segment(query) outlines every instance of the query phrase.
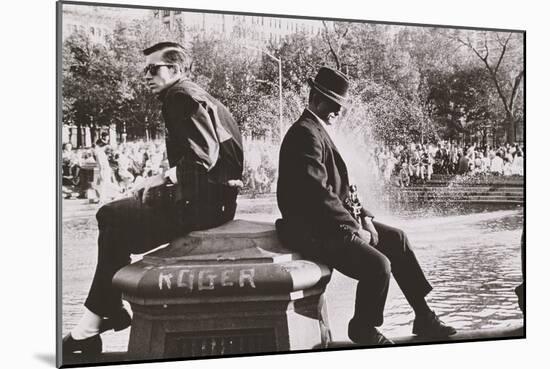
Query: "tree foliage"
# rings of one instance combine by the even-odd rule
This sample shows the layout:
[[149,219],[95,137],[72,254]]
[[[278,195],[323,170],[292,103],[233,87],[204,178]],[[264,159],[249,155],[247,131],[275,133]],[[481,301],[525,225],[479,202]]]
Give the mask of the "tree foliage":
[[495,97],[491,88],[491,81],[482,67],[475,67],[470,69],[465,69],[454,72],[435,72],[429,77],[430,91],[429,100],[432,107],[432,115],[437,122],[443,134],[456,139],[457,134],[473,129],[482,130],[487,124],[496,121],[496,109],[491,103]]
[[473,32],[455,31],[453,37],[456,42],[462,45],[472,53],[484,67],[500,100],[500,105],[503,112],[503,124],[506,129],[506,140],[510,143],[515,141],[516,125],[523,123],[523,99],[518,97],[522,95],[524,78],[523,57],[523,47],[524,37],[522,33],[481,31]]
[[[489,125],[505,124],[509,128],[523,121],[523,62],[516,55],[522,35],[471,31],[456,31],[447,29],[344,22],[324,22],[322,31],[316,35],[300,31],[284,37],[279,43],[273,42],[260,49],[249,48],[242,39],[189,31],[177,23],[170,31],[151,18],[119,25],[104,44],[94,44],[83,34],[76,33],[65,40],[63,47],[63,121],[84,125],[110,125],[125,126],[129,134],[143,137],[145,128],[162,129],[159,102],[146,88],[142,80],[143,57],[140,51],[156,42],[167,40],[177,41],[187,45],[191,58],[191,78],[226,105],[234,115],[244,134],[255,137],[270,136],[279,140],[278,131],[282,124],[283,132],[298,116],[307,103],[308,87],[306,83],[307,77],[314,77],[319,67],[324,65],[339,69],[348,74],[352,83],[350,90],[351,105],[344,114],[344,125],[349,131],[387,143],[434,140],[438,138],[457,138],[461,132],[473,132]],[[282,109],[282,123],[279,115],[279,60],[281,64],[283,105]],[[241,35],[250,32],[243,28]]]

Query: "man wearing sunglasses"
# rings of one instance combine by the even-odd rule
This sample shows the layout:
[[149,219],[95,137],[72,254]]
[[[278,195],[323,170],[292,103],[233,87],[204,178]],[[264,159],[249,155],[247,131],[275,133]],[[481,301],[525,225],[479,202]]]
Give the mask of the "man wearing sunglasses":
[[237,193],[242,184],[243,156],[241,135],[234,119],[226,107],[200,87],[188,79],[188,58],[183,47],[177,43],[162,42],[144,50],[146,65],[143,71],[145,82],[162,103],[162,114],[165,124],[166,147],[170,169],[160,175],[148,178],[140,187],[134,190],[134,196],[111,202],[101,207],[96,215],[99,229],[98,246],[98,263],[80,323],[63,339],[63,355],[78,353],[86,355],[100,354],[102,350],[101,333],[111,329],[117,331],[129,327],[131,319],[127,311],[122,307],[121,293],[113,288],[112,279],[115,273],[130,262],[130,254],[144,253],[192,230],[214,228],[234,218]]

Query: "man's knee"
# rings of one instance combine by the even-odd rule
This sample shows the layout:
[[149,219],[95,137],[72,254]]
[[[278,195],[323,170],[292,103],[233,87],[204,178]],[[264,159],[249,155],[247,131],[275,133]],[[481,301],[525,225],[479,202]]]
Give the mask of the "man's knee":
[[389,279],[391,275],[391,263],[389,259],[385,256],[381,254],[378,260],[378,267],[380,275],[384,276],[385,278]]
[[391,264],[390,260],[386,256],[381,253],[378,253],[374,255],[369,255],[368,266],[363,265],[363,269],[366,275],[366,279],[375,278],[381,280],[389,280],[391,275]]

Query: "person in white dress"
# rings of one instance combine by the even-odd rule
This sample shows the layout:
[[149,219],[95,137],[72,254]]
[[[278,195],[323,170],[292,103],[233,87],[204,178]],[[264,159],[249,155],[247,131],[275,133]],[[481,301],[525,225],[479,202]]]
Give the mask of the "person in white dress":
[[518,150],[512,162],[511,171],[512,171],[512,175],[516,175],[523,176],[524,174],[524,161],[523,154],[521,150]]

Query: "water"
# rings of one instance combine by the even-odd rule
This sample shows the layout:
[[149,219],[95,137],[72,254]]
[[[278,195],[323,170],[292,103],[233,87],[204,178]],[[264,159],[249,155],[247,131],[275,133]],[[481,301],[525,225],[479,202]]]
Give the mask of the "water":
[[[522,323],[522,316],[518,307],[514,289],[522,281],[521,268],[520,241],[523,224],[523,209],[499,210],[469,214],[419,218],[409,218],[405,217],[380,219],[381,221],[397,226],[406,231],[422,267],[434,289],[427,298],[429,304],[443,320],[461,330],[467,330],[510,326]],[[338,339],[346,339],[347,322],[353,314],[353,305],[349,303],[350,296],[354,296],[356,283],[337,273],[328,288],[328,300],[333,334]],[[410,335],[414,315],[394,280],[392,278],[385,314],[385,322],[381,330],[390,336]]]
[[[400,212],[400,216],[378,215],[377,220],[399,227],[406,231],[421,264],[434,289],[428,296],[428,301],[444,321],[464,330],[510,326],[520,323],[522,318],[513,289],[522,281],[521,270],[520,241],[523,224],[523,208],[497,208],[463,207],[434,212],[429,209]],[[97,225],[94,217],[95,207],[64,199],[63,230],[63,308],[62,330],[64,335],[76,324],[82,312],[82,304],[89,288],[95,267],[97,252]],[[335,340],[347,340],[347,323],[352,316],[356,282],[335,271],[327,290],[329,322]],[[385,314],[385,321],[382,331],[390,336],[401,336],[410,334],[414,316],[395,282],[392,279]],[[279,216],[273,196],[253,200],[240,198],[237,218],[265,221],[272,221]],[[127,349],[129,330],[103,335],[104,351],[123,351]]]

